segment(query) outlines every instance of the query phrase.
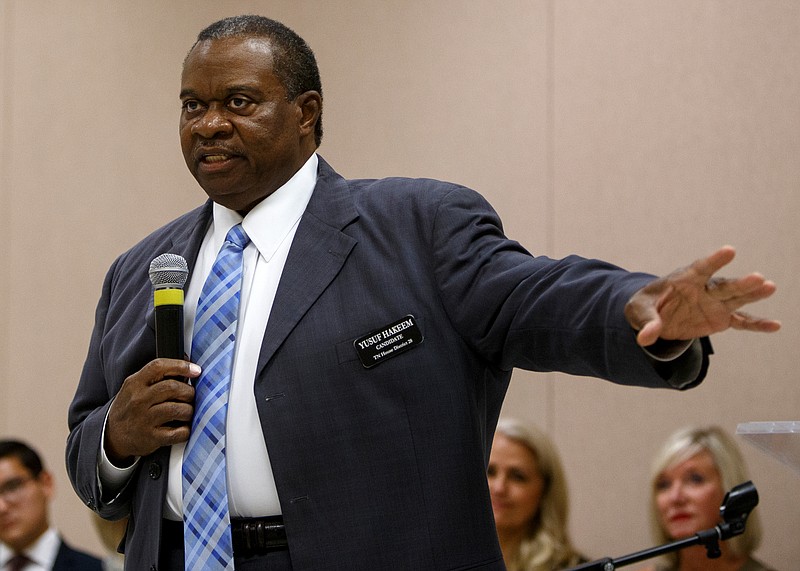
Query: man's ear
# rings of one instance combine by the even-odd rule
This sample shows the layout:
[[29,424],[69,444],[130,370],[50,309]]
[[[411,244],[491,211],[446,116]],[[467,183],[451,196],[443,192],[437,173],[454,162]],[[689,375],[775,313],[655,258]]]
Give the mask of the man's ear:
[[55,485],[54,480],[51,474],[46,471],[42,471],[39,475],[37,479],[39,484],[42,488],[46,496],[49,500],[53,498],[55,494]]
[[298,119],[301,135],[313,135],[321,113],[322,105],[322,99],[320,95],[317,91],[310,90],[298,95],[295,99],[298,115]]

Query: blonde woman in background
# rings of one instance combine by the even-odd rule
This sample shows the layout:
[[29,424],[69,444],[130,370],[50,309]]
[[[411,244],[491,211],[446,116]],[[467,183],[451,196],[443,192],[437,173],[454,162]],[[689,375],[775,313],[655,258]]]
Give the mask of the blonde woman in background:
[[573,547],[567,530],[568,508],[567,486],[562,466],[555,448],[549,438],[541,430],[513,419],[501,419],[497,426],[487,472],[493,510],[499,541],[508,571],[556,571],[587,561]]
[[[653,461],[651,484],[651,526],[657,543],[662,544],[692,536],[699,531],[712,528],[722,522],[719,510],[727,491],[749,479],[744,461],[738,446],[730,436],[719,427],[685,428],[671,434]],[[708,559],[705,546],[700,545],[689,547],[662,557],[663,561],[644,569],[659,571],[770,571],[766,566],[750,556],[760,543],[761,527],[757,511],[747,518],[745,533],[720,543],[722,555],[716,559]]]

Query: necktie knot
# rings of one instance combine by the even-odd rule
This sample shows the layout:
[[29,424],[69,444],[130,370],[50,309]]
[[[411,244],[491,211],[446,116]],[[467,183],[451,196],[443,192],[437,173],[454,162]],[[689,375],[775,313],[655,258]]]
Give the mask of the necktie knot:
[[10,559],[5,567],[10,571],[20,571],[24,569],[31,561],[28,557],[23,554],[18,554]]
[[226,236],[225,241],[230,243],[242,249],[243,249],[250,243],[250,239],[240,223],[230,229]]

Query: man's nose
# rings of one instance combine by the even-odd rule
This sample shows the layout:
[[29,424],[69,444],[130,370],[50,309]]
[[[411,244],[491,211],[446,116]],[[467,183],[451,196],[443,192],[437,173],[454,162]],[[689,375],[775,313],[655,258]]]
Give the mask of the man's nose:
[[220,135],[228,135],[232,130],[232,126],[223,109],[211,105],[201,117],[196,120],[192,126],[192,133],[204,138],[210,139]]

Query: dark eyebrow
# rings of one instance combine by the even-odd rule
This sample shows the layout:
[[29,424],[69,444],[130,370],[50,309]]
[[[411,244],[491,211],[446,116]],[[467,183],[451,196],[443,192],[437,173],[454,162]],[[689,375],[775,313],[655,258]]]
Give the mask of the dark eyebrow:
[[[262,95],[262,91],[257,87],[245,85],[233,85],[225,89],[225,98],[240,93],[258,97]],[[179,97],[180,99],[191,98],[199,98],[196,91],[194,89],[186,88],[181,90]]]
[[238,93],[242,93],[252,95],[261,95],[262,91],[258,87],[245,85],[235,85],[226,89],[226,95],[230,96]]

